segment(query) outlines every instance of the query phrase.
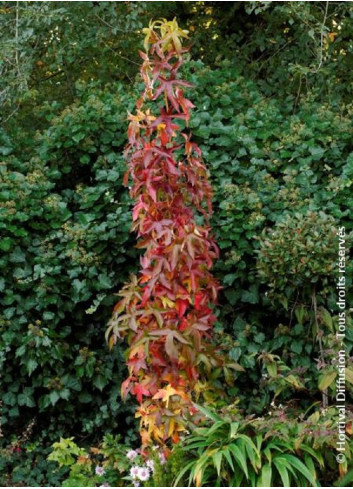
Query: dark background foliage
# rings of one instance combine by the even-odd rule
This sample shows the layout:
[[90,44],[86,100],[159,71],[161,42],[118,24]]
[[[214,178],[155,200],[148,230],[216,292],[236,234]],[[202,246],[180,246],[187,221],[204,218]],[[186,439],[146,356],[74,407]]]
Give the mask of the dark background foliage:
[[[184,66],[184,77],[196,84],[189,94],[196,106],[190,127],[203,152],[215,190],[213,227],[222,253],[214,271],[222,282],[217,333],[226,342],[231,358],[244,368],[229,392],[247,413],[262,413],[275,396],[303,409],[322,398],[318,388],[333,379],[336,317],[333,261],[338,247],[333,230],[343,225],[351,232],[353,157],[350,65],[352,60],[352,4],[348,2],[20,2],[0,2],[0,91],[2,126],[0,132],[1,187],[0,232],[0,353],[3,445],[15,447],[31,442],[42,449],[62,435],[95,441],[106,431],[122,433],[128,441],[135,441],[133,406],[120,402],[119,387],[125,375],[122,345],[109,352],[103,336],[118,290],[138,264],[135,236],[130,234],[130,199],[121,181],[125,168],[122,153],[126,140],[126,110],[132,111],[141,86],[138,77],[140,30],[154,17],[177,18],[182,27],[189,29],[192,40],[191,61]],[[14,482],[23,480],[36,464],[35,457],[12,476]],[[345,344],[351,350],[353,336],[350,328]],[[286,270],[299,278],[286,282]],[[310,254],[312,267],[305,267],[305,258]],[[266,253],[266,245],[280,251]],[[274,280],[273,269],[283,280]],[[319,311],[314,315],[313,299]]]

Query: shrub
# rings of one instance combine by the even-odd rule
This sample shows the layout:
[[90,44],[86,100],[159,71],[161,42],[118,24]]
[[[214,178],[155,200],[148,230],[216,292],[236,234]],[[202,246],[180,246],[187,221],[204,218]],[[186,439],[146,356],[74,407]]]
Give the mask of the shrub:
[[83,433],[94,433],[97,427],[119,428],[126,431],[133,422],[128,405],[123,406],[117,398],[117,386],[122,380],[121,352],[118,347],[112,354],[107,351],[102,327],[108,319],[114,300],[113,291],[120,286],[134,267],[136,253],[131,247],[129,237],[129,198],[119,178],[124,164],[116,149],[124,138],[115,130],[124,124],[126,104],[122,86],[120,99],[102,92],[93,95],[82,86],[82,99],[51,121],[50,127],[37,137],[36,156],[22,163],[12,154],[1,165],[1,227],[3,235],[0,241],[1,296],[0,345],[2,420],[5,444],[19,437],[32,418],[36,418],[35,433],[51,439],[67,432],[68,426]]
[[[224,288],[221,294],[217,330],[229,333],[230,355],[246,369],[245,375],[240,375],[230,393],[240,397],[242,406],[247,406],[250,412],[261,412],[271,400],[271,392],[263,382],[256,358],[264,351],[280,355],[291,370],[304,368],[311,394],[301,395],[301,402],[307,405],[318,396],[317,346],[307,335],[312,319],[307,315],[298,322],[292,303],[288,309],[283,292],[271,288],[258,277],[257,260],[260,243],[257,239],[264,229],[276,229],[276,223],[296,220],[295,215],[324,212],[327,217],[326,231],[334,219],[334,227],[345,226],[347,235],[353,228],[349,208],[352,204],[351,189],[352,146],[351,142],[352,126],[350,116],[352,108],[349,104],[339,113],[332,106],[316,104],[310,95],[295,108],[291,99],[264,98],[255,84],[241,77],[235,78],[228,63],[224,62],[218,70],[211,70],[199,63],[195,63],[191,81],[198,81],[194,102],[198,108],[190,123],[194,135],[198,141],[212,176],[212,184],[215,189],[213,227],[222,254],[215,265],[215,272],[221,279]],[[336,292],[331,282],[318,299],[319,321],[331,322],[333,333],[337,327]],[[351,302],[352,262],[347,263],[347,293]],[[352,329],[347,327],[346,347],[350,355],[353,340]],[[316,249],[320,250],[328,244],[324,232],[316,240]],[[330,243],[328,252],[332,258],[335,251],[335,243]],[[295,387],[291,390],[283,390],[281,396],[293,395]],[[269,301],[271,292],[277,295],[277,302]],[[332,349],[331,339],[323,349]],[[282,304],[278,300],[281,294]]]
[[338,230],[335,225],[335,220],[330,216],[322,212],[317,213],[310,211],[304,214],[289,215],[281,221],[272,229],[264,230],[261,237],[257,264],[260,279],[275,293],[282,294],[282,300],[285,304],[296,295],[296,300],[310,302],[314,288],[319,296],[328,294],[334,284],[337,273],[337,265],[338,241],[337,234]]
[[138,449],[134,449],[120,442],[120,436],[106,435],[98,446],[91,447],[87,450],[79,447],[72,438],[66,439],[61,438],[59,442],[53,444],[48,460],[57,462],[60,467],[67,467],[69,471],[68,477],[62,480],[63,487],[90,487],[100,484],[100,486],[108,485],[113,487],[134,486],[160,487],[164,486],[171,487],[171,483],[176,477],[181,467],[181,459],[184,463],[184,457],[182,451],[179,447],[174,448],[167,460],[163,451],[157,450],[157,445],[148,451],[142,451]]

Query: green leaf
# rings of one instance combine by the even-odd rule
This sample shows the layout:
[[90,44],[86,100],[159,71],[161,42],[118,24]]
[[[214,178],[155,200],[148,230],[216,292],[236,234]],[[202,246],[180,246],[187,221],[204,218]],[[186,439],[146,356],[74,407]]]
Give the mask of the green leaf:
[[347,381],[348,382],[352,384],[353,384],[353,369],[349,367],[348,366],[345,370],[345,377]]
[[272,487],[272,469],[271,465],[267,462],[262,468],[260,475],[260,480],[258,486],[259,487]]
[[330,371],[332,372],[328,372],[320,376],[320,378],[318,386],[321,391],[323,391],[327,388],[333,383],[337,376],[337,371]]
[[105,289],[109,289],[112,288],[112,283],[110,277],[105,274],[101,274],[98,276],[99,284],[100,286]]
[[252,285],[249,290],[247,290],[243,291],[241,298],[242,301],[245,302],[253,304],[257,304],[259,300],[257,285]]
[[28,387],[25,387],[23,391],[23,392],[18,395],[18,402],[19,406],[35,407],[35,403],[33,397],[33,389]]
[[315,459],[319,464],[322,467],[324,467],[324,460],[322,455],[320,452],[305,444],[300,444],[300,450],[305,452],[311,455],[311,457]]
[[5,252],[9,251],[11,248],[13,244],[13,240],[12,239],[7,237],[8,238],[2,238],[4,239],[0,240],[0,249]]
[[85,134],[81,132],[77,133],[72,136],[73,141],[77,143],[81,141],[81,140],[85,138]]
[[26,363],[26,367],[29,375],[31,376],[31,375],[36,368],[37,368],[38,364],[38,362],[34,359],[29,359]]
[[232,285],[233,283],[236,279],[237,275],[234,273],[229,274],[225,275],[224,280],[223,278],[223,283],[226,285]]
[[333,485],[336,487],[352,487],[353,479],[353,469],[350,469],[344,476],[335,482],[334,483]]
[[216,451],[216,452],[212,454],[212,459],[215,466],[216,467],[218,476],[220,476],[221,467],[222,461],[222,452]]
[[90,156],[86,154],[80,157],[80,162],[84,164],[88,164],[90,161]]
[[328,311],[323,307],[321,307],[320,310],[321,315],[323,323],[328,327],[331,332],[333,332],[333,322],[332,317]]
[[290,347],[292,351],[298,354],[300,354],[302,352],[303,346],[303,341],[293,340],[291,343]]
[[230,425],[230,438],[235,438],[236,435],[238,431],[239,426],[239,422],[231,422]]
[[60,395],[58,391],[57,391],[54,390],[49,393],[49,398],[52,405],[54,406],[60,398]]
[[258,448],[248,436],[243,434],[239,434],[241,435],[238,435],[239,440],[238,443],[241,448],[245,447],[245,450],[250,461],[252,466],[256,472],[261,465],[261,456]]
[[281,456],[276,459],[279,460],[285,460],[301,474],[314,486],[316,486],[316,479],[313,475],[308,469],[298,458],[293,455],[287,454],[282,454]]
[[5,404],[12,406],[13,406],[16,404],[17,400],[17,396],[12,392],[8,392],[4,394],[2,398]]
[[207,417],[212,420],[216,422],[219,421],[224,422],[223,419],[219,416],[213,411],[205,407],[198,404],[194,403],[194,405],[197,409],[199,411],[205,415]]
[[99,389],[101,391],[102,391],[104,387],[105,387],[107,383],[107,379],[101,375],[97,375],[93,380],[93,385]]
[[59,391],[60,395],[60,399],[61,398],[65,400],[68,400],[70,396],[70,390],[66,388],[64,388]]
[[316,481],[317,477],[315,466],[313,461],[311,457],[306,453],[304,456],[305,465],[311,473],[314,479],[315,479]]
[[313,161],[314,159],[315,161],[321,159],[322,157],[326,151],[324,148],[318,147],[311,147],[310,146],[309,151],[313,157]]
[[263,452],[267,459],[270,464],[272,463],[272,455],[271,451],[269,447],[266,447],[263,451]]
[[270,363],[266,363],[266,367],[269,375],[271,377],[276,377],[278,373],[277,370],[277,364],[274,362],[268,362]]
[[290,482],[289,475],[287,469],[281,462],[281,460],[278,460],[278,456],[273,459],[273,464],[274,464],[280,476],[283,483],[283,487],[290,487]]
[[185,474],[194,466],[195,462],[193,461],[191,461],[183,468],[179,471],[178,475],[175,480],[173,486],[175,487],[179,487],[179,483]]
[[11,254],[9,258],[9,261],[13,263],[25,263],[26,261],[26,257],[25,253],[21,250],[21,248],[17,246]]
[[246,458],[244,454],[239,448],[236,444],[233,443],[229,445],[229,449],[232,453],[234,458],[243,471],[247,479],[248,479],[249,476],[248,471]]
[[222,453],[225,457],[227,459],[228,463],[230,466],[233,472],[235,471],[234,466],[232,458],[228,447],[224,447],[222,451]]

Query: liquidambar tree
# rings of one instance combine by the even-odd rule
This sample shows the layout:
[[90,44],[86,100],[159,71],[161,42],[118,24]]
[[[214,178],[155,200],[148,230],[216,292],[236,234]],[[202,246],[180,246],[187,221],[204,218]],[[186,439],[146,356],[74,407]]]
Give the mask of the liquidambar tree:
[[178,78],[178,72],[183,62],[183,55],[190,49],[181,45],[188,32],[180,28],[175,20],[150,22],[149,28],[144,29],[145,37],[144,45],[146,52],[140,52],[143,62],[140,71],[146,88],[136,105],[136,114],[129,115],[128,144],[124,153],[129,167],[123,183],[133,180],[130,193],[135,202],[132,215],[133,227],[139,238],[137,247],[145,250],[141,260],[141,270],[138,277],[133,277],[120,293],[122,299],[117,303],[107,334],[111,347],[120,338],[126,338],[129,345],[127,352],[128,377],[122,384],[123,399],[129,393],[135,396],[140,404],[136,416],[141,418],[141,433],[143,446],[152,440],[164,445],[169,439],[176,443],[187,422],[197,412],[192,402],[207,385],[204,375],[220,362],[211,341],[211,331],[215,321],[213,307],[216,302],[219,285],[210,272],[213,262],[218,256],[218,249],[211,235],[209,221],[212,211],[211,200],[212,192],[199,147],[191,139],[188,123],[193,105],[184,95],[185,89],[193,85]]

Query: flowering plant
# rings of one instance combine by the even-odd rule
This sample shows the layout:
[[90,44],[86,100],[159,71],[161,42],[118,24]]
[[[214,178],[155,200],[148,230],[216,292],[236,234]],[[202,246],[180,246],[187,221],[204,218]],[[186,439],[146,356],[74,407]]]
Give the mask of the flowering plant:
[[53,452],[49,455],[48,460],[56,461],[59,465],[68,467],[70,471],[68,478],[63,482],[65,486],[74,486],[89,487],[96,486],[105,487],[126,485],[126,481],[131,485],[138,487],[146,484],[155,486],[154,477],[159,480],[164,471],[163,467],[167,462],[165,455],[156,445],[148,450],[132,449],[120,443],[120,436],[106,435],[100,447],[91,447],[88,451],[80,447],[74,442],[72,437],[53,444]]
[[158,446],[155,446],[151,453],[151,457],[148,457],[147,453],[143,452],[139,449],[135,450],[131,449],[127,452],[126,457],[132,465],[129,471],[129,475],[123,478],[126,480],[130,480],[134,486],[138,487],[142,483],[146,482],[152,478],[155,471],[156,462],[159,465],[163,465],[166,463],[166,459],[162,451],[157,451]]

